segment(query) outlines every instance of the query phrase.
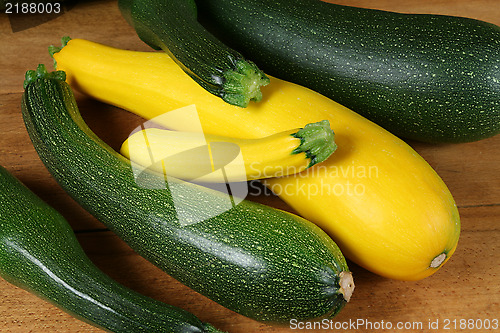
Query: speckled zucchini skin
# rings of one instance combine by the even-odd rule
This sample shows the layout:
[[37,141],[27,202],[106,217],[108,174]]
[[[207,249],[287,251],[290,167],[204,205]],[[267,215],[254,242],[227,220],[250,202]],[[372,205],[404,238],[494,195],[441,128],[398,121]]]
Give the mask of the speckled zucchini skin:
[[85,254],[67,221],[55,210],[27,188],[4,168],[0,166],[0,276],[16,286],[25,289],[50,302],[67,312],[95,326],[114,332],[220,332],[209,325],[203,323],[190,313],[139,294],[117,283],[97,268]]
[[317,0],[293,0],[281,1],[259,0],[197,0],[199,19],[220,39],[254,61],[267,73],[312,89],[367,117],[398,136],[426,142],[462,142],[478,140],[500,133],[500,27],[473,19],[438,15],[406,14],[336,5]]
[[181,226],[176,215],[176,209],[197,218],[201,211],[219,205],[219,196],[202,188],[179,183],[175,185],[185,201],[175,207],[169,189],[147,189],[137,185],[130,162],[101,141],[86,125],[80,115],[72,92],[65,82],[54,79],[38,79],[27,86],[23,99],[23,114],[28,132],[41,159],[58,182],[73,198],[126,242],[138,253],[183,283],[224,306],[241,314],[258,320],[274,322],[288,322],[291,318],[304,319],[335,315],[346,303],[339,287],[339,274],[348,270],[345,260],[335,243],[315,225],[295,215],[245,200],[224,213],[195,224]]

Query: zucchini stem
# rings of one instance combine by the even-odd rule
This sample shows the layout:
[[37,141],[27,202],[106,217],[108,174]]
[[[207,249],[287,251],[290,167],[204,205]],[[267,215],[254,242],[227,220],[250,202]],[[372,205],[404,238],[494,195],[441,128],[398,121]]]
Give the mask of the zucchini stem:
[[71,39],[69,36],[65,36],[61,38],[61,46],[59,47],[52,45],[51,44],[48,48],[49,53],[52,58],[54,62],[54,68],[57,68],[57,63],[54,57],[54,54],[60,52],[67,44]]
[[292,154],[296,154],[305,152],[310,161],[309,167],[326,160],[337,148],[337,146],[334,140],[335,136],[334,131],[330,128],[330,124],[328,120],[324,120],[322,121],[308,124],[296,133],[291,135],[300,139],[301,143],[297,148],[293,150]]
[[65,81],[66,79],[66,73],[63,71],[55,71],[49,72],[44,64],[39,64],[36,70],[28,70],[25,75],[25,79],[23,84],[23,88],[26,89],[27,86],[31,83],[38,79],[56,79],[61,81]]
[[253,62],[239,58],[234,69],[228,70],[224,73],[225,82],[223,84],[223,88],[222,99],[228,103],[231,104],[242,107],[246,107],[250,101],[259,102],[263,96],[260,87],[269,84],[270,80]]

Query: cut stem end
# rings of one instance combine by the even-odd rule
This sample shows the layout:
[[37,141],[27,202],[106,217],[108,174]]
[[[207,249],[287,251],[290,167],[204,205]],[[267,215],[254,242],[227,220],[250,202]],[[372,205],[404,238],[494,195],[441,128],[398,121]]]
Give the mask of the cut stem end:
[[441,253],[432,260],[430,266],[428,267],[433,268],[437,268],[441,266],[444,262],[447,257],[446,253]]
[[261,100],[263,96],[260,87],[269,84],[270,81],[268,77],[252,62],[241,59],[236,62],[236,68],[233,70],[229,70],[224,73],[225,81],[223,85],[223,100],[230,104],[242,107],[248,106],[249,102],[253,101],[257,102]]
[[340,291],[343,295],[344,299],[348,302],[349,302],[355,288],[354,280],[353,279],[352,274],[353,273],[344,271],[339,274],[340,279],[339,281],[340,287]]

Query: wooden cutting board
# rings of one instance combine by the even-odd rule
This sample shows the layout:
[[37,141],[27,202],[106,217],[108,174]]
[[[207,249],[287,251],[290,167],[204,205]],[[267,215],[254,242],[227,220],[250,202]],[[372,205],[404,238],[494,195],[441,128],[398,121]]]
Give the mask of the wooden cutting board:
[[[394,281],[377,276],[350,262],[355,277],[356,289],[351,301],[331,323],[311,332],[333,331],[346,332],[372,331],[377,332],[481,332],[500,332],[500,247],[500,135],[492,138],[473,143],[433,145],[409,142],[430,164],[445,181],[455,198],[461,215],[462,233],[457,251],[448,263],[434,275],[421,281],[413,282]],[[84,38],[117,47],[138,50],[148,50],[122,18],[114,1],[82,1],[67,6],[61,15],[0,15],[0,61],[1,65],[0,106],[0,163],[67,218],[88,255],[102,270],[121,283],[141,293],[190,311],[204,321],[210,322],[220,329],[236,333],[257,332],[295,332],[307,327],[304,322],[281,326],[270,326],[248,319],[222,307],[184,286],[144,260],[68,197],[50,176],[34,151],[23,124],[20,112],[23,76],[27,69],[33,69],[40,63],[51,65],[52,61],[47,52],[47,45],[59,43],[60,37],[67,35],[77,38]],[[96,328],[77,320],[50,304],[0,279],[0,332],[100,332]],[[380,0],[375,2],[367,0],[330,1],[341,4],[406,12],[458,15],[480,19],[500,25],[500,6],[498,0]],[[78,95],[78,102],[84,117],[92,129],[114,148],[118,149],[122,140],[142,121],[138,117]],[[266,196],[255,199],[283,209],[290,209],[277,198]],[[489,330],[479,329],[478,325],[489,326]]]

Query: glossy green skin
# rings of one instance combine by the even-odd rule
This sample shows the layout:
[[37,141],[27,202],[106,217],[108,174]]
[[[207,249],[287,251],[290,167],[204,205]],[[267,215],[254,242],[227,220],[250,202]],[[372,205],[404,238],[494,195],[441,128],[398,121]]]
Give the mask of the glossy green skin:
[[197,20],[196,6],[193,0],[171,0],[167,1],[155,0],[119,0],[118,4],[122,14],[129,24],[134,27],[140,39],[153,48],[158,50],[162,49],[170,55],[183,70],[205,89],[211,93],[222,98],[228,103],[244,107],[252,100],[259,101],[262,97],[260,90],[246,94],[244,81],[247,76],[251,81],[255,80],[265,85],[270,81],[253,63],[248,61],[239,53],[225,45],[206,30]]
[[54,304],[63,310],[97,327],[115,332],[219,332],[209,325],[205,325],[190,313],[139,294],[117,283],[97,268],[84,253],[67,221],[56,211],[27,188],[4,168],[0,166],[0,275],[9,282],[21,288],[25,289]]
[[223,41],[252,60],[268,74],[308,87],[361,114],[401,137],[428,142],[464,142],[482,139],[500,133],[500,27],[476,20],[449,16],[406,14],[336,5],[317,0],[200,0],[198,16],[201,22]]
[[[70,89],[66,83],[53,79],[39,79],[27,86],[24,98],[23,114],[28,132],[41,159],[60,185],[79,203],[145,258],[191,288],[232,310],[258,320],[274,322],[287,322],[291,319],[307,319],[335,315],[346,303],[339,289],[339,273],[348,270],[345,260],[335,243],[315,225],[295,215],[255,203],[243,201],[226,212],[198,223],[181,226],[176,214],[181,210],[195,219],[211,208],[219,205],[222,197],[201,187],[180,183],[173,185],[186,201],[174,204],[169,189],[147,189],[136,183],[130,162],[101,141],[83,122]],[[146,181],[166,182],[145,172]]]

